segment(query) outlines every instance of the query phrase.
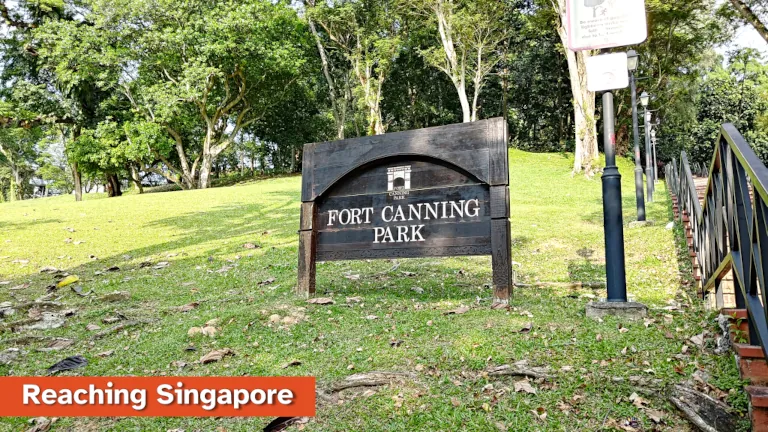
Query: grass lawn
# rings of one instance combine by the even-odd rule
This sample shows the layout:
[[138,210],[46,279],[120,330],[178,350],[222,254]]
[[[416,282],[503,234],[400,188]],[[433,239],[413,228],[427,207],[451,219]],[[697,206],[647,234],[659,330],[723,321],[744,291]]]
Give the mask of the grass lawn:
[[[82,354],[90,364],[62,375],[315,375],[322,386],[354,373],[378,370],[411,371],[416,377],[402,384],[340,394],[336,403],[319,408],[317,418],[296,428],[311,431],[612,430],[633,417],[639,426],[623,430],[693,430],[663,397],[662,386],[687,380],[699,369],[733,406],[745,411],[746,403],[732,355],[711,355],[712,338],[702,350],[688,339],[715,327],[713,316],[688,296],[690,265],[679,245],[680,228],[664,229],[673,216],[663,183],[648,208],[654,227],[625,229],[627,282],[631,298],[649,305],[652,322],[594,321],[584,318],[584,309],[591,296],[604,296],[604,289],[518,288],[507,311],[490,310],[490,257],[319,263],[317,276],[318,296],[333,297],[335,305],[311,305],[291,293],[296,283],[300,177],[294,176],[206,190],[132,195],[111,199],[90,196],[80,204],[67,196],[0,205],[0,283],[0,303],[32,301],[44,295],[54,276],[38,272],[48,265],[79,276],[81,291],[94,293],[82,298],[65,286],[54,297],[77,311],[62,328],[11,333],[5,324],[27,318],[23,310],[1,322],[0,351],[16,345],[23,353],[8,365],[0,365],[0,375],[44,375],[46,368],[64,357]],[[570,175],[570,155],[532,153],[510,151],[513,255],[519,284],[604,280],[604,253],[600,180]],[[55,422],[53,430],[205,430],[252,431],[261,429],[270,419],[163,418],[65,419]],[[521,361],[550,368],[554,379],[530,383],[537,393],[515,392],[516,377],[495,378],[483,373],[487,368]],[[92,342],[88,324],[109,328],[101,319],[120,315],[145,322]],[[632,164],[621,159],[625,225],[635,214]],[[73,339],[76,343],[59,351],[38,352],[49,340],[18,341],[25,334]],[[218,318],[216,336],[188,336],[188,329]],[[236,354],[214,363],[200,364],[199,359],[211,350],[226,347]],[[26,419],[3,419],[0,431],[26,428]],[[128,300],[105,302],[100,296],[117,290],[131,292]],[[472,308],[461,316],[442,314],[461,305]],[[195,302],[200,305],[183,313],[177,307]],[[629,401],[635,391],[648,403]],[[360,303],[347,303],[346,297],[363,297]],[[302,363],[285,369],[281,366],[295,359]],[[519,332],[528,322],[533,324],[530,332]],[[662,423],[656,424],[650,416],[661,415]]]

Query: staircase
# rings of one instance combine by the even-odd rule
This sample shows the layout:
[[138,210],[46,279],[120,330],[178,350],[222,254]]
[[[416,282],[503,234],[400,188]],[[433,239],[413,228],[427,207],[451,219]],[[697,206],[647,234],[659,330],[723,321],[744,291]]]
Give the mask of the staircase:
[[[686,154],[682,152],[680,161],[666,166],[667,184],[671,193],[675,218],[683,223],[687,244],[699,295],[729,319],[730,327],[729,335],[741,378],[749,383],[745,388],[750,400],[750,417],[754,432],[768,432],[768,364],[766,357],[768,342],[768,326],[765,306],[768,302],[762,287],[768,285],[768,261],[768,170],[734,126],[726,123],[721,129],[708,177],[694,176]],[[702,169],[696,169],[696,174],[703,174]]]

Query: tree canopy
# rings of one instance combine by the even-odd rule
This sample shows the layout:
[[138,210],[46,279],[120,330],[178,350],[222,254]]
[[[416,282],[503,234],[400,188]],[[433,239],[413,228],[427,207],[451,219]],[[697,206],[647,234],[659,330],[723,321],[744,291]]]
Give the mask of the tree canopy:
[[[565,2],[542,0],[467,1],[463,0],[339,0],[319,1],[223,0],[23,0],[0,2],[5,31],[0,38],[0,194],[5,199],[22,199],[30,194],[29,181],[37,177],[79,194],[85,182],[102,184],[111,195],[119,195],[130,182],[140,191],[149,178],[161,178],[182,188],[206,188],[219,176],[300,171],[302,144],[502,116],[507,119],[512,146],[534,151],[574,151],[574,171],[593,172],[599,146],[598,127],[601,115],[596,96],[585,88],[585,61],[593,52],[572,53],[564,44],[567,29],[562,24]],[[705,160],[718,122],[734,121],[759,149],[768,131],[764,60],[754,51],[733,52],[723,59],[714,51],[731,37],[735,25],[765,23],[763,0],[669,2],[647,0],[649,39],[634,48],[639,52],[638,89],[652,94],[654,115],[659,122],[659,156],[666,161],[682,148]],[[618,91],[618,149],[624,154],[631,143],[630,92]],[[757,23],[744,13],[745,7],[755,15]]]

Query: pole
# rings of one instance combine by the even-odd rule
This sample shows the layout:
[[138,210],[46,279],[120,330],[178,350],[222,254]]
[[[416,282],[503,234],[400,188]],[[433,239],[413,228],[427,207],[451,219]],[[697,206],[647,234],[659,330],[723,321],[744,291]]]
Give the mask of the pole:
[[612,92],[608,91],[602,95],[603,110],[604,146],[606,165],[602,177],[606,267],[607,289],[607,302],[627,302],[626,285],[625,260],[621,188],[621,176],[616,165],[615,146],[615,118],[614,97]]
[[635,186],[637,210],[637,221],[646,221],[645,204],[643,186],[643,173],[640,149],[638,118],[637,107],[636,85],[634,73],[630,72],[631,93],[632,113],[635,163]]
[[646,152],[646,174],[647,200],[649,202],[653,202],[653,181],[651,148],[650,135],[650,114],[644,106],[644,132]]
[[[653,160],[654,178],[654,182],[658,182],[658,167],[656,154],[657,144],[657,140],[655,137],[652,142],[653,148]],[[654,184],[654,188],[655,190],[655,186]]]

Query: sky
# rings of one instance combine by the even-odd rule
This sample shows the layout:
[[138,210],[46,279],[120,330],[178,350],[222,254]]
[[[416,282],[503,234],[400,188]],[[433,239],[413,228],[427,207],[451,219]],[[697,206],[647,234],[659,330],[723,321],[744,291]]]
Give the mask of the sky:
[[749,25],[745,25],[738,29],[731,43],[717,48],[716,51],[725,57],[728,51],[740,48],[753,48],[761,52],[765,56],[763,60],[768,60],[768,42],[765,41],[753,27]]

